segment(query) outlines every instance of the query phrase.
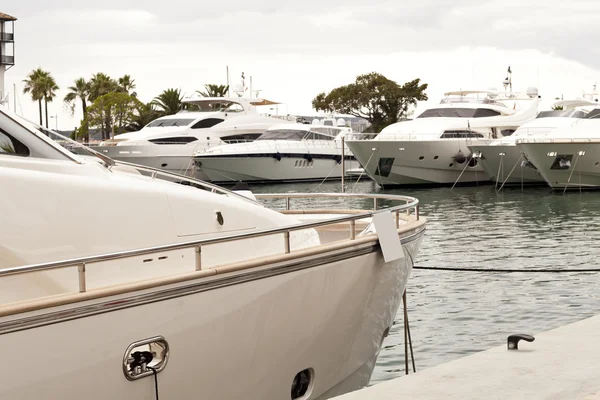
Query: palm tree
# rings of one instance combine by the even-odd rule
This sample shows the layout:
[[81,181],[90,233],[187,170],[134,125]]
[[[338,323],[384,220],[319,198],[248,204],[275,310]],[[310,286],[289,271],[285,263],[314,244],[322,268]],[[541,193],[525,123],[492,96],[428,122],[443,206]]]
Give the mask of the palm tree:
[[64,102],[70,107],[72,116],[74,113],[76,100],[79,99],[81,100],[83,115],[82,133],[86,142],[89,142],[89,131],[87,121],[87,100],[89,95],[90,89],[90,83],[83,78],[78,78],[80,79],[76,79],[73,86],[68,87],[69,92],[67,94],[64,99]]
[[46,127],[48,130],[48,102],[52,102],[56,96],[56,92],[59,88],[53,77],[48,72],[42,79],[41,83],[42,85],[43,95],[45,106],[45,117]]
[[[89,101],[93,102],[100,97],[109,93],[119,91],[118,83],[107,75],[100,72],[93,75],[90,81]],[[102,138],[104,139],[108,138],[108,130],[110,125],[111,116],[110,114],[106,114],[103,119],[103,123],[101,125]]]
[[183,96],[180,89],[171,88],[165,90],[158,96],[153,99],[152,104],[157,107],[159,112],[163,115],[169,115],[177,113],[181,110],[186,108],[182,102]]
[[127,93],[133,97],[137,97],[137,92],[133,91],[136,87],[135,81],[133,78],[132,80],[130,75],[127,74],[122,77],[118,79],[118,85],[121,90]]
[[225,97],[228,93],[229,87],[230,86],[226,85],[206,84],[208,85],[204,85],[205,90],[203,91],[196,91],[196,94],[197,93],[204,97]]
[[27,77],[27,79],[23,80],[25,84],[23,91],[24,94],[30,93],[33,102],[37,101],[39,106],[39,124],[42,125],[42,100],[44,97],[44,91],[42,87],[43,79],[49,73],[45,71],[38,67],[38,68],[32,71]]
[[89,83],[90,84],[89,93],[89,99],[91,102],[95,101],[98,97],[118,90],[118,86],[117,82],[105,74],[100,72],[93,75]]
[[160,116],[153,103],[152,102],[145,104],[141,103],[137,108],[137,112],[131,123],[128,124],[125,128],[126,132],[138,131],[145,127],[146,125],[154,120]]

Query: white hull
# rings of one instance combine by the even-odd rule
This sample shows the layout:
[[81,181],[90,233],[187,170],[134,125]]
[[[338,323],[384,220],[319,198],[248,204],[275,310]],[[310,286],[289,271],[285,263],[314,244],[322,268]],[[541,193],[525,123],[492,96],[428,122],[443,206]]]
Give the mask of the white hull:
[[[533,142],[518,143],[518,146],[526,156],[536,167],[548,185],[554,189],[600,188],[600,153],[600,142],[587,139],[579,140],[570,138],[569,142]],[[569,168],[558,169],[556,163],[557,156],[570,156],[570,164]]]
[[[317,181],[325,179],[331,180],[341,179],[342,173],[342,163],[330,158],[325,159],[315,158],[310,161],[304,158],[303,153],[296,156],[282,157],[279,161],[272,156],[258,157],[205,157],[196,160],[202,165],[196,168],[206,175],[210,181],[220,183],[230,183],[239,181],[252,182]],[[359,163],[355,160],[346,159],[345,164],[345,170],[359,167]]]
[[[0,318],[0,330],[20,329],[39,323],[36,329],[18,330],[0,335],[0,347],[12,350],[6,353],[0,370],[4,378],[0,396],[9,399],[39,399],[41,391],[46,398],[84,399],[122,398],[146,400],[154,397],[154,382],[152,376],[133,381],[126,380],[121,369],[125,350],[132,342],[160,335],[169,342],[170,357],[165,369],[158,376],[160,398],[265,399],[290,399],[290,388],[295,375],[308,367],[314,370],[314,384],[307,399],[323,399],[365,386],[368,382],[385,332],[391,326],[411,269],[410,256],[384,265],[379,250],[362,246],[349,247],[299,264],[282,263],[275,267],[194,280],[167,286],[158,291],[142,291],[28,313],[25,324],[13,324],[10,317]],[[405,240],[405,251],[415,258],[421,239],[421,232]],[[38,348],[39,360],[22,356],[33,347]],[[154,296],[154,302],[148,303],[148,296]]]
[[[346,141],[348,146],[370,177],[381,185],[451,185],[456,182],[464,184],[489,182],[488,176],[480,165],[468,166],[468,159],[460,164],[453,158],[460,150],[465,157],[471,155],[465,139],[448,139],[444,140],[429,140],[419,141],[415,140],[405,141],[394,140]],[[387,158],[391,163],[391,168],[387,170],[383,169],[384,162]],[[478,143],[471,139],[469,143]]]
[[203,180],[207,180],[207,176],[203,174],[194,167],[192,156],[195,150],[206,148],[207,144],[193,146],[189,145],[134,145],[130,146],[126,145],[114,146],[93,146],[92,149],[101,153],[113,159],[126,162],[164,170],[173,173],[181,174]]
[[495,182],[508,185],[515,184],[542,184],[545,182],[536,169],[526,165],[526,161],[522,154],[520,149],[515,145],[470,145],[469,148],[472,153],[480,152],[482,157],[478,159],[479,163],[482,167],[490,179]]

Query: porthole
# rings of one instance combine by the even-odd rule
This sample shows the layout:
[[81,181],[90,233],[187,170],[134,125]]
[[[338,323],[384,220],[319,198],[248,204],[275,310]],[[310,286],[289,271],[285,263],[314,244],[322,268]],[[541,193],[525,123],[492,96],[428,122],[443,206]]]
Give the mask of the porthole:
[[435,157],[434,155],[434,160],[436,160],[440,157],[436,155]]
[[600,162],[596,162],[595,165],[595,167],[598,167],[600,164]]
[[450,163],[449,166],[451,168],[455,165],[452,163]]
[[299,160],[296,160],[295,163],[295,168],[297,168],[299,163]]
[[419,160],[423,160],[424,158],[424,156],[420,156],[419,159]]
[[162,163],[161,166],[162,168],[167,167],[168,164],[166,163]]
[[309,397],[313,382],[314,372],[312,368],[308,368],[297,373],[293,380],[291,388],[291,400],[304,399]]

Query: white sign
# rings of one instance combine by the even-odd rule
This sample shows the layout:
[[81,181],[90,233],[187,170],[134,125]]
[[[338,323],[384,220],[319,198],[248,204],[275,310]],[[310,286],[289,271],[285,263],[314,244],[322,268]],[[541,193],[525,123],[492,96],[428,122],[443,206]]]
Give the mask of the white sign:
[[402,248],[401,242],[397,232],[396,225],[394,217],[390,211],[387,210],[373,215],[372,220],[375,227],[376,233],[378,236],[385,263],[404,258],[404,252]]

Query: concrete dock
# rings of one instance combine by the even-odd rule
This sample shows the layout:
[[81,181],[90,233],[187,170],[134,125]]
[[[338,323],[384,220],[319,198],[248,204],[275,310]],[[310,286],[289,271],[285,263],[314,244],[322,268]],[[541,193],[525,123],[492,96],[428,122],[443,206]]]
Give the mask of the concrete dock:
[[507,350],[507,344],[475,354],[406,376],[401,377],[335,398],[342,400],[361,400],[372,399],[383,400],[414,399],[423,400],[456,399],[513,399],[555,399],[600,400],[600,315],[539,334],[532,333],[536,340],[532,342],[519,341],[517,350]]

